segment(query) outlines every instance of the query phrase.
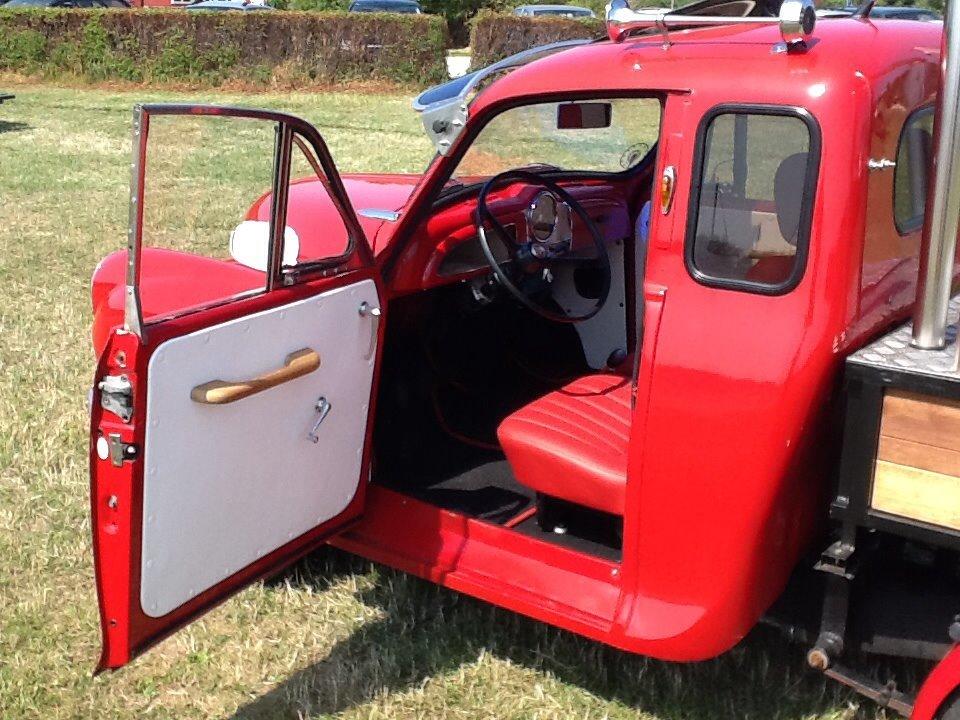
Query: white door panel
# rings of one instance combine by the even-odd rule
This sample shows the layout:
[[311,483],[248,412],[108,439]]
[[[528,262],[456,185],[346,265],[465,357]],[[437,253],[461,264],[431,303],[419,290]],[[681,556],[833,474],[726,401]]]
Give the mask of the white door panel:
[[[375,319],[357,312],[362,302],[380,306],[374,281],[367,280],[164,342],[151,357],[148,370],[141,580],[142,610],[151,617],[161,617],[246,566],[343,511],[358,489],[376,351]],[[191,400],[191,388],[215,379],[233,381],[253,378],[281,367],[287,355],[307,347],[319,352],[321,363],[314,372],[230,404],[209,406]],[[318,417],[316,405],[321,396],[332,404],[314,443],[307,437]]]

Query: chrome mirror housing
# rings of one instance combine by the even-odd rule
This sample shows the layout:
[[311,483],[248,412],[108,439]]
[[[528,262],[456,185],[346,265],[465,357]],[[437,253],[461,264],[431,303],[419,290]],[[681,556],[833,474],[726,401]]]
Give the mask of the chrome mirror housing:
[[816,11],[814,0],[784,0],[781,5],[779,13],[779,28],[784,41],[788,46],[806,42],[813,31],[816,23]]

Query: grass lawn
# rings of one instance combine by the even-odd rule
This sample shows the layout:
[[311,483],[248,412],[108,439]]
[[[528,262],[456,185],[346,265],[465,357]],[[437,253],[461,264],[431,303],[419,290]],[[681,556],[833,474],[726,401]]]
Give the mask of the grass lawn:
[[127,209],[130,107],[137,100],[198,100],[268,106],[301,114],[321,128],[342,170],[420,170],[430,152],[407,96],[348,94],[233,96],[88,91],[19,85],[16,100],[0,107],[0,718],[440,718],[824,718],[885,717],[871,703],[805,672],[802,648],[790,646],[771,633],[760,630],[719,660],[693,665],[672,665],[623,654],[378,566],[325,549],[270,582],[248,589],[119,673],[91,678],[100,643],[88,518],[86,397],[94,364],[89,339],[89,277],[98,260],[124,242]]

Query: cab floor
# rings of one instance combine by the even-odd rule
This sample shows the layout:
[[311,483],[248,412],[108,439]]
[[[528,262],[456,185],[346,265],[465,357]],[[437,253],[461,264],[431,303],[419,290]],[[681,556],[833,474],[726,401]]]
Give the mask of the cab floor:
[[619,562],[621,555],[620,544],[603,523],[597,521],[595,513],[587,511],[569,515],[567,531],[561,534],[540,527],[535,514],[529,513],[535,506],[535,492],[517,483],[506,460],[493,458],[484,460],[454,475],[417,488],[401,488],[401,492],[436,506],[499,525],[509,525],[515,531],[537,539],[598,557]]
[[455,475],[425,487],[406,489],[405,493],[439,507],[501,525],[534,505],[535,498],[533,491],[517,483],[506,460],[494,459],[482,462]]

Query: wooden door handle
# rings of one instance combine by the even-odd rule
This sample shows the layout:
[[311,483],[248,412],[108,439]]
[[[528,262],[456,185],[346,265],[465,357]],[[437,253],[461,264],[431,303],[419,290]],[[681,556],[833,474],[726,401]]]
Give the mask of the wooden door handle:
[[194,387],[191,392],[191,399],[199,403],[220,405],[234,402],[318,370],[321,363],[319,353],[309,348],[304,348],[287,355],[283,367],[252,379],[239,381],[214,380]]

